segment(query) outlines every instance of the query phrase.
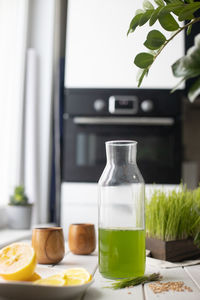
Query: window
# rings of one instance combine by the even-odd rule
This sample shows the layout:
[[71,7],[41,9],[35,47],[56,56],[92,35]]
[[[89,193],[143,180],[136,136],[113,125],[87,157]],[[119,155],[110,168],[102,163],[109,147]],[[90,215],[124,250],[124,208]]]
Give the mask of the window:
[[25,70],[26,48],[26,36],[28,13],[28,0],[14,0],[16,1],[1,0],[0,3],[0,195],[0,206],[7,204],[9,195],[13,192],[14,185],[20,183],[21,177],[21,171],[20,167],[21,163],[21,152],[23,120],[23,102],[24,84]]

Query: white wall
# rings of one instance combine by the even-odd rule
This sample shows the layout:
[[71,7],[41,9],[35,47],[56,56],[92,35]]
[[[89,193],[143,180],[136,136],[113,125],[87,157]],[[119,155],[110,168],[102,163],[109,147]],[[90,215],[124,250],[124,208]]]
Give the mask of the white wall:
[[[142,51],[148,52],[148,49],[143,46],[147,33],[154,28],[160,29],[159,24],[149,28],[147,24],[141,28],[137,28],[135,32],[127,37],[127,33],[130,22],[135,13],[138,8],[142,8],[142,0],[68,0],[68,7],[66,57],[66,69],[65,86],[69,88],[78,87],[103,88],[133,88],[137,87],[136,76],[138,69],[133,63],[135,55]],[[151,68],[149,76],[143,82],[142,87],[149,88],[171,88],[178,82],[172,75],[170,65],[184,54],[184,35],[180,33],[174,41],[169,44]],[[168,37],[172,34],[168,32],[166,36]]]

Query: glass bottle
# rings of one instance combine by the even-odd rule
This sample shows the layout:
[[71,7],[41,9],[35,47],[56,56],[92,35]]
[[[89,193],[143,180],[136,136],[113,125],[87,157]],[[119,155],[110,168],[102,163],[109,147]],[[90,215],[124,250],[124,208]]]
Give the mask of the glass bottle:
[[144,193],[144,180],[137,166],[136,161],[137,141],[123,141],[110,141],[106,142],[106,149],[107,163],[98,183],[99,189],[98,225],[99,233],[99,271],[104,277],[112,279],[119,278],[126,278],[143,275],[145,270],[145,216]]

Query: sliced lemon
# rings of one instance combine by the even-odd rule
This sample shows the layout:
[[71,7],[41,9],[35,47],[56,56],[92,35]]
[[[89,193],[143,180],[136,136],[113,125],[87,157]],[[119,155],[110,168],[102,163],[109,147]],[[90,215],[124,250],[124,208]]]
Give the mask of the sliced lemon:
[[25,281],[31,281],[31,282],[41,279],[41,277],[38,273],[34,272],[32,276]]
[[46,277],[46,278],[54,280],[54,279],[58,280],[57,279],[59,280],[61,279],[65,280],[66,283],[67,277],[65,274],[61,273],[58,274],[56,274]]
[[0,276],[7,280],[20,280],[24,281],[31,277],[33,275],[36,265],[36,257],[34,249],[27,243],[14,243],[0,250]]
[[[92,278],[91,274],[85,269],[83,268],[71,268],[66,270],[63,272],[66,276],[67,274],[67,283],[71,277],[73,281],[76,277],[76,279],[80,279],[82,283],[82,279],[84,284],[85,283],[89,282]],[[68,283],[66,284],[69,285]],[[80,284],[82,284],[81,282]]]
[[52,275],[43,279],[41,279],[34,281],[34,284],[48,285],[65,286],[72,286],[85,284],[91,280],[91,276],[88,272],[88,271],[82,268],[72,268],[74,269],[69,269],[63,272],[58,274]]
[[61,286],[65,286],[66,284],[66,280],[64,279],[60,276],[51,276],[46,278],[40,279],[35,281],[34,284],[42,285],[46,285]]
[[73,277],[67,277],[66,284],[64,284],[68,286],[77,285],[81,285],[86,283],[84,279],[83,278]]

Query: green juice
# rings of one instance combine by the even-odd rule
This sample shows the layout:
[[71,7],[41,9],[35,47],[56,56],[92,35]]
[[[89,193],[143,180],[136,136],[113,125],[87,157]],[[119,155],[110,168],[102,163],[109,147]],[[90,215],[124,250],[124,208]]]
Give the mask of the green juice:
[[99,271],[104,277],[112,279],[117,278],[127,278],[136,276],[140,276],[144,275],[145,269],[145,231],[140,229],[131,229],[109,228],[108,229],[100,228],[99,231]]

